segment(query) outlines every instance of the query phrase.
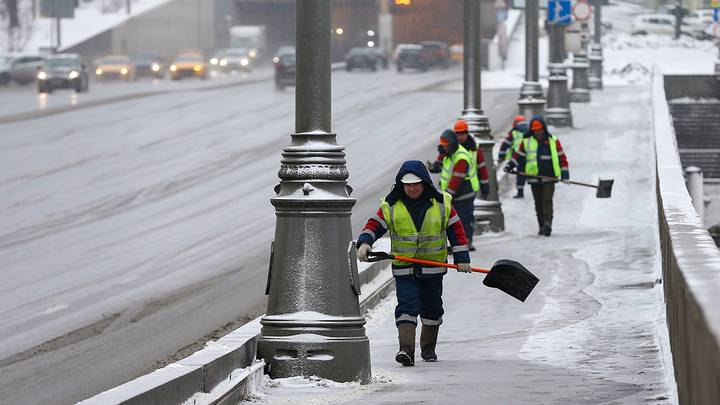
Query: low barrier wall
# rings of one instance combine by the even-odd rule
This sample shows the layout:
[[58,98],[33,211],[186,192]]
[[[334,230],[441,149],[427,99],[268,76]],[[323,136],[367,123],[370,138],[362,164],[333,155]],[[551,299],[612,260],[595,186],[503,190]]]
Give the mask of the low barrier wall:
[[680,404],[720,404],[720,292],[720,253],[695,210],[686,187],[666,96],[663,76],[656,75],[653,85],[654,131],[655,137],[660,245],[662,252],[663,276],[669,334]]

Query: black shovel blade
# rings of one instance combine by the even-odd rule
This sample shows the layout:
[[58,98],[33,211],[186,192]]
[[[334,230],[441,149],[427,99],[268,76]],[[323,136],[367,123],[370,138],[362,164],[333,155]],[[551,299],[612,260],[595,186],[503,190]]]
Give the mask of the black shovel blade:
[[489,287],[496,288],[523,302],[524,302],[539,281],[539,279],[518,262],[510,260],[501,259],[494,264],[485,278],[483,284]]
[[612,188],[614,181],[613,179],[605,180],[600,179],[602,180],[599,180],[598,187],[596,195],[597,198],[610,198],[611,194]]

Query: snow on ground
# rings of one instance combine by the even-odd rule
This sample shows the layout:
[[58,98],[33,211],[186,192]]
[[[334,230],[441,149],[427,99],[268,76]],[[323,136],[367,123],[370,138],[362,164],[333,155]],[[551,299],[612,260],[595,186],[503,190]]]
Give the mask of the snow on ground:
[[703,41],[687,37],[682,37],[676,40],[669,36],[654,35],[642,36],[634,36],[624,33],[615,33],[603,36],[604,56],[604,75],[603,79],[605,85],[623,85],[635,83],[650,83],[654,66],[658,71],[668,74],[711,74],[714,70],[714,64],[717,57],[717,49],[713,41]]

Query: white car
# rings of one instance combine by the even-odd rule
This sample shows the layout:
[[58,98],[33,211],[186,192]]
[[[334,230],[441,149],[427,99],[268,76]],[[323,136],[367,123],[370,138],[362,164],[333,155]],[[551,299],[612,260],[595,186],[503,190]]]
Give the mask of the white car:
[[687,25],[688,29],[692,34],[692,35],[698,39],[703,39],[707,38],[706,32],[707,26],[713,23],[713,10],[709,9],[703,9],[699,10],[691,11],[683,18],[683,25]]
[[[633,21],[631,25],[631,35],[637,35],[658,34],[661,35],[673,35],[675,31],[675,17],[667,14],[646,14],[637,16]],[[686,35],[691,35],[689,30],[687,24],[683,23],[681,27],[681,34]]]

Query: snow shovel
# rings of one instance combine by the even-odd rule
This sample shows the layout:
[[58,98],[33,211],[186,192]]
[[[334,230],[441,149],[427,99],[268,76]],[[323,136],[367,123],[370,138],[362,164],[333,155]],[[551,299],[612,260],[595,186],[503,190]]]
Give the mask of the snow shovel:
[[588,187],[597,188],[596,198],[610,198],[614,179],[604,180],[600,179],[597,185],[567,180],[561,180],[553,177],[534,175],[530,175],[526,173],[522,172],[513,172],[516,174],[521,175],[527,177],[540,179],[577,185]]
[[[510,260],[502,259],[496,262],[489,270],[481,268],[470,267],[472,272],[484,273],[488,274],[483,281],[483,284],[489,287],[496,288],[523,302],[524,302],[538,282],[539,279],[518,262]],[[393,255],[383,252],[368,252],[368,261],[371,262],[394,259],[413,263],[445,267],[457,269],[457,265],[442,262],[438,262]]]

